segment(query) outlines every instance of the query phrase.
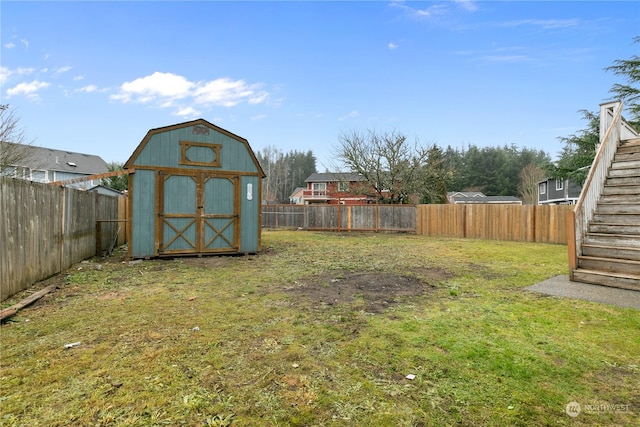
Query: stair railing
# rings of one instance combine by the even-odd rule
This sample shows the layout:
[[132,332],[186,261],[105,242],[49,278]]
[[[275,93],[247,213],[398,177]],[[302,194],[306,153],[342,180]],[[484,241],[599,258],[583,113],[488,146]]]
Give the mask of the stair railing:
[[[574,223],[574,235],[570,242],[576,245],[569,244],[569,265],[572,272],[577,266],[577,257],[582,255],[582,247],[589,223],[593,218],[598,200],[603,191],[608,172],[621,139],[622,128],[624,121],[621,114],[623,106],[621,101],[600,104],[600,139],[596,154],[588,175],[572,213],[573,219],[569,224]],[[625,129],[624,134],[629,130]]]

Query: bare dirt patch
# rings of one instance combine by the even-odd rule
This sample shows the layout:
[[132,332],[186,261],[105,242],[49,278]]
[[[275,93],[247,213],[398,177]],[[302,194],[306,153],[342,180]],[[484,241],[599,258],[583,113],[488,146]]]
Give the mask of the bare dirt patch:
[[448,272],[441,270],[435,270],[421,269],[416,276],[382,272],[346,272],[326,274],[312,277],[298,282],[286,289],[293,294],[321,304],[332,305],[351,304],[362,298],[365,304],[363,308],[366,312],[378,313],[391,306],[408,300],[412,297],[420,296],[435,291],[435,283],[452,276]]

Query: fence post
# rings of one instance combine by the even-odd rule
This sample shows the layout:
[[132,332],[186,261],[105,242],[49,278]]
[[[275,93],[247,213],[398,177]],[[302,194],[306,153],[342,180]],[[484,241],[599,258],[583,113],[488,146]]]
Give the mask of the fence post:
[[101,221],[97,220],[96,222],[95,229],[96,242],[95,249],[95,255],[97,256],[101,255],[102,229],[102,225]]
[[569,210],[567,214],[567,244],[568,248],[569,272],[571,277],[573,276],[573,272],[577,267],[578,262],[577,257],[576,244],[575,221],[575,213],[573,210]]
[[60,187],[61,197],[61,207],[59,210],[60,231],[59,246],[58,271],[63,271],[63,262],[65,255],[65,237],[66,231],[65,227],[66,223],[66,195],[68,190],[64,187]]

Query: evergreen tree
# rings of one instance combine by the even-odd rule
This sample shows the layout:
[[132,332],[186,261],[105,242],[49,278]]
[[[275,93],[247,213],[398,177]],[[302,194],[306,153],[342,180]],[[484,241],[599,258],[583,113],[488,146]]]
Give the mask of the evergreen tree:
[[[613,72],[615,75],[620,76],[625,80],[625,84],[615,83],[609,92],[614,94],[616,98],[621,100],[625,105],[626,108],[630,113],[629,121],[637,127],[640,125],[640,56],[634,54],[630,59],[620,60],[615,60],[612,65],[604,70]],[[640,36],[633,38],[633,43],[640,43]]]

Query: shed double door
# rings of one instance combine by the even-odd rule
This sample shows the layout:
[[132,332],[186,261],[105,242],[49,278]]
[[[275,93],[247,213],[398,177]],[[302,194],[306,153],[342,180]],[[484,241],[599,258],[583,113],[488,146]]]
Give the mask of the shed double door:
[[221,252],[229,253],[238,251],[239,209],[238,201],[239,197],[239,176],[221,175],[204,172],[193,174],[179,174],[160,171],[157,175],[157,198],[156,243],[157,255],[202,254]]

